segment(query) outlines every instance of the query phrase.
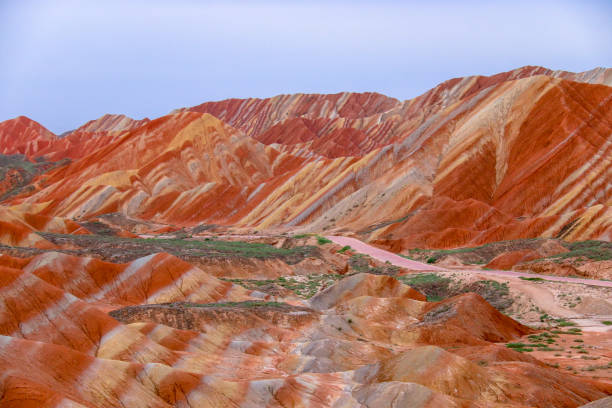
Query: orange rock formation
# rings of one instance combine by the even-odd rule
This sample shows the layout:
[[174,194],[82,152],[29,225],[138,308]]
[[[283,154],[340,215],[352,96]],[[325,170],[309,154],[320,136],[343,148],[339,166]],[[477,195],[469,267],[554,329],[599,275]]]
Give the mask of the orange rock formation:
[[[120,237],[136,238],[132,233],[167,232],[194,227],[247,231],[255,235],[259,230],[350,233],[397,252],[414,247],[450,248],[518,238],[553,237],[571,240],[612,239],[612,70],[603,68],[577,74],[532,66],[492,76],[450,79],[416,98],[403,102],[380,94],[282,95],[266,99],[234,99],[183,108],[161,118],[137,120],[109,114],[58,137],[24,116],[0,123],[0,192],[4,200],[0,206],[0,406],[39,407],[497,407],[576,407],[611,395],[611,383],[571,374],[504,346],[534,331],[498,311],[477,294],[469,293],[436,302],[390,276],[361,273],[346,276],[306,301],[279,287],[264,292],[265,279],[291,275],[299,282],[305,275],[349,272],[348,255],[315,247],[313,252],[289,262],[280,258],[237,260],[188,253],[181,259],[157,249],[122,260]],[[488,266],[516,268],[553,250],[544,246],[499,255]],[[86,251],[66,238],[104,239],[104,252]],[[41,162],[46,170],[26,174],[15,167],[22,159]],[[276,234],[274,245],[284,250],[288,240]],[[119,232],[98,221],[114,219]],[[109,235],[96,235],[96,228],[108,228]],[[103,259],[81,256],[85,251]]]
[[[323,407],[398,406],[398,401],[417,407],[505,407],[509,406],[574,407],[606,396],[611,386],[564,373],[495,343],[510,341],[531,331],[498,312],[477,295],[466,294],[437,303],[424,302],[421,294],[387,276],[360,274],[344,279],[300,305],[269,303],[221,303],[198,306],[199,302],[255,300],[256,293],[217,279],[166,254],[153,255],[122,265],[50,252],[30,258],[0,257],[0,401],[3,406],[168,407],[302,406]],[[474,354],[474,346],[487,352]]]
[[185,226],[207,223],[259,228],[298,226],[315,231],[338,229],[362,233],[374,243],[397,250],[409,247],[455,247],[523,237],[556,236],[568,240],[611,239],[612,215],[610,208],[612,92],[610,70],[596,70],[578,74],[550,71],[533,66],[488,77],[469,77],[450,80],[416,98],[402,102],[379,94],[285,95],[272,98],[210,102],[153,120],[136,121],[111,115],[89,123],[59,139],[21,118],[1,124],[3,141],[9,131],[19,141],[3,148],[6,153],[43,154],[52,159],[72,158],[73,162],[39,177],[32,188],[9,202],[21,211],[81,219],[118,211],[132,218]]

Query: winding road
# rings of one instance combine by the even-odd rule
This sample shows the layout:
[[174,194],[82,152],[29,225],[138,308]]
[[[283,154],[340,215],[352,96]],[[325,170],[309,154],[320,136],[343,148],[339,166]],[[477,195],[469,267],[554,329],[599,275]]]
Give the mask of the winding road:
[[[453,271],[450,269],[446,269],[404,258],[396,254],[367,244],[357,239],[343,236],[327,236],[328,239],[341,246],[349,246],[357,252],[371,256],[373,258],[383,262],[389,262],[396,266],[413,270],[424,271]],[[464,271],[472,271],[479,274],[512,277],[540,278],[550,281],[573,283],[604,287],[612,287],[612,281],[608,281],[567,277],[525,273],[521,272],[500,270],[476,269],[472,270],[466,269],[461,269]]]

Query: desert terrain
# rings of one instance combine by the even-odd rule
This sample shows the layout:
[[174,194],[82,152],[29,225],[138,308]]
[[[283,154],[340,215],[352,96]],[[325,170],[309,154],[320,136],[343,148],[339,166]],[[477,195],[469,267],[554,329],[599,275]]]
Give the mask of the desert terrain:
[[608,407],[612,399],[612,69],[599,68],[577,74],[530,66],[495,75],[451,79],[415,98],[401,101],[377,93],[297,94],[261,99],[233,99],[180,108],[162,117],[138,120],[111,113],[58,136],[26,116],[0,122],[0,407],[390,407]]

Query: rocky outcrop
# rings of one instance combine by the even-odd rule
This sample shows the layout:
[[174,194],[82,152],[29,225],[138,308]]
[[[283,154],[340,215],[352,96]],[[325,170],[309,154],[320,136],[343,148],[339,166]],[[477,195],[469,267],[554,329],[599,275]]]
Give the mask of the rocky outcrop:
[[23,116],[16,117],[18,118],[0,122],[0,154],[8,155],[21,154],[30,157],[36,156],[38,152],[51,144],[57,138],[53,133],[37,122]]

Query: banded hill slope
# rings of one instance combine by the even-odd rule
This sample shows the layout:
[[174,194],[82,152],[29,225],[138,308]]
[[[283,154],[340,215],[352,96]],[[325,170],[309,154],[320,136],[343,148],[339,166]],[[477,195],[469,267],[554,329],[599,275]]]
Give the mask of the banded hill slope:
[[358,233],[364,239],[395,250],[417,247],[450,248],[525,237],[558,237],[567,240],[610,239],[612,235],[611,185],[612,175],[612,70],[603,68],[576,74],[530,66],[489,77],[468,77],[449,80],[418,97],[404,102],[378,94],[284,95],[266,99],[233,99],[181,109],[160,119],[136,121],[122,116],[109,115],[58,138],[34,122],[20,118],[0,124],[3,153],[58,160],[68,158],[72,161],[35,178],[27,189],[3,202],[15,212],[81,220],[117,212],[134,219],[179,226],[214,224],[258,229],[277,228]]
[[[446,248],[523,237],[558,237],[566,240],[611,239],[612,70],[603,68],[576,74],[530,66],[488,77],[450,79],[415,99],[400,101],[380,94],[284,95],[266,99],[234,99],[179,109],[160,118],[137,120],[121,115],[106,115],[58,136],[24,116],[0,124],[0,407],[234,407],[435,408],[578,407],[591,402],[601,404],[612,392],[607,359],[598,360],[596,373],[576,370],[581,350],[593,361],[607,356],[608,332],[598,333],[597,350],[585,329],[562,327],[573,323],[543,313],[544,330],[536,330],[501,312],[500,300],[511,301],[507,283],[482,280],[438,298],[433,289],[448,288],[450,279],[384,264],[315,234],[279,234],[295,231],[354,235],[397,251],[415,247]],[[538,353],[565,351],[564,368],[538,357]],[[565,250],[555,239],[531,251]],[[491,264],[510,261],[488,254]],[[568,346],[585,334],[580,346]]]
[[499,312],[474,293],[464,294],[439,302],[425,302],[425,296],[390,276],[361,273],[346,277],[307,300],[274,297],[213,277],[203,270],[166,254],[153,254],[125,264],[114,264],[96,259],[49,252],[23,259],[0,255],[0,406],[15,407],[308,407],[575,407],[607,396],[612,390],[611,384],[577,376],[501,345],[533,331]]

